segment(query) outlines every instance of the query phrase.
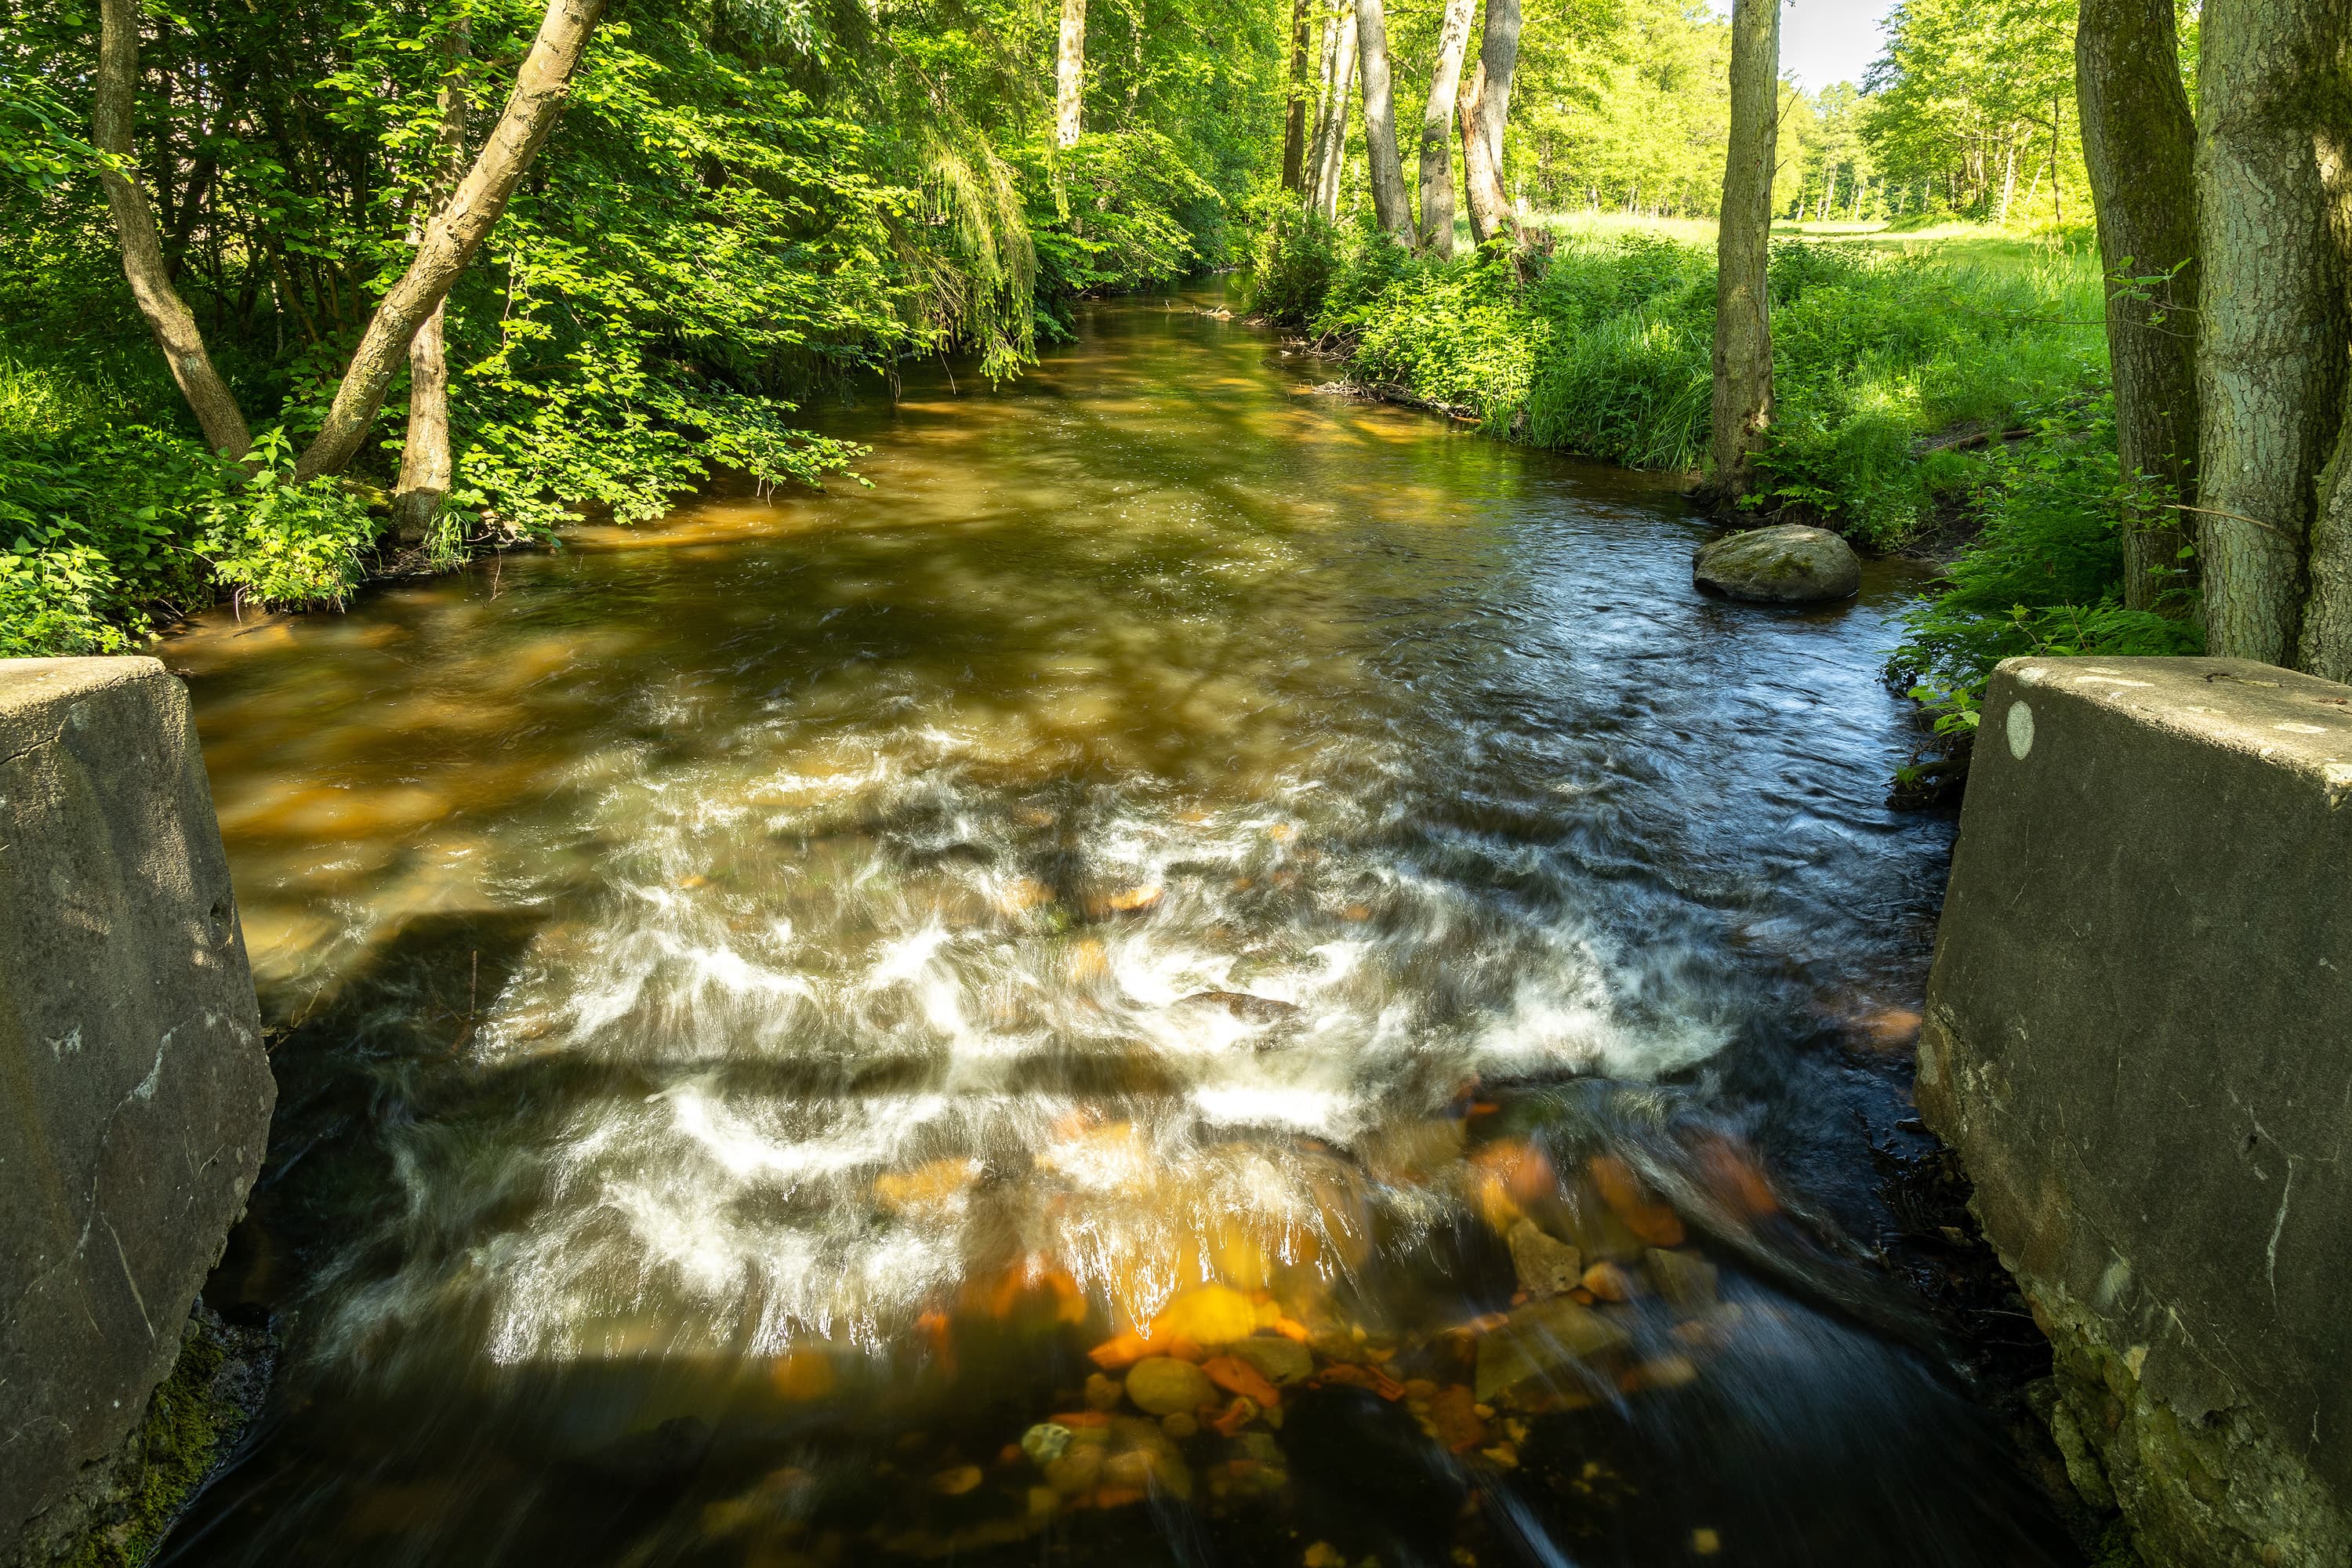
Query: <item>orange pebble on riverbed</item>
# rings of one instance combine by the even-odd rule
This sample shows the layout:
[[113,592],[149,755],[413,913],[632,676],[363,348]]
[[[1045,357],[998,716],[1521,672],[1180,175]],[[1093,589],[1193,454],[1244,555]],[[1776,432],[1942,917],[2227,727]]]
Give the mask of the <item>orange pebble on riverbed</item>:
[[1248,1397],[1263,1407],[1270,1408],[1279,1404],[1280,1396],[1273,1384],[1252,1366],[1232,1356],[1219,1356],[1202,1363],[1202,1369],[1215,1384],[1232,1393]]
[[1640,1239],[1653,1246],[1669,1247],[1681,1245],[1685,1238],[1685,1226],[1672,1209],[1652,1200],[1630,1165],[1614,1156],[1598,1155],[1590,1160],[1589,1169],[1604,1202]]

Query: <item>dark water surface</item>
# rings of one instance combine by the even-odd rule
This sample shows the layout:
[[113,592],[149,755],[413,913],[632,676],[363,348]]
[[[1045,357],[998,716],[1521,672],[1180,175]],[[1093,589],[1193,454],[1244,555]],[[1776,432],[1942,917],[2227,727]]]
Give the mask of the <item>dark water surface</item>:
[[903,403],[825,413],[829,430],[871,443],[872,490],[698,503],[656,528],[579,531],[562,550],[375,595],[348,616],[211,626],[167,650],[192,682],[282,1086],[269,1166],[209,1298],[282,1314],[289,1367],[257,1438],[178,1532],[169,1561],[210,1563],[1035,1563],[2021,1564],[2054,1560],[2044,1507],[1893,1287],[1853,1259],[1887,1230],[1867,1141],[1895,1136],[1950,827],[1881,805],[1912,735],[1875,673],[1907,580],[1875,567],[1861,601],[1816,613],[1742,610],[1695,596],[1687,560],[1702,531],[1661,483],[1483,440],[1430,417],[1306,394],[1317,368],[1179,300],[1089,308],[1078,340],[1007,389],[910,383]]

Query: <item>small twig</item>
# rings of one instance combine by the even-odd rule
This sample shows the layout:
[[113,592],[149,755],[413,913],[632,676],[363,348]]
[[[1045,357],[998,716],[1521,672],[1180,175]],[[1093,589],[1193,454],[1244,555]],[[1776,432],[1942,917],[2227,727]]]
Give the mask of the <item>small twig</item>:
[[2264,529],[2294,543],[2294,536],[2271,523],[2236,512],[2178,503],[2162,503],[2176,510],[2218,517],[2249,523]]

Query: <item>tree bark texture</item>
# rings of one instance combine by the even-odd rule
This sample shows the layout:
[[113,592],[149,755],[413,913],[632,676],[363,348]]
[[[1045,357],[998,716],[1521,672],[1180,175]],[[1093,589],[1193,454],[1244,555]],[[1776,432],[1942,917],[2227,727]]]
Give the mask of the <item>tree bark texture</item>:
[[1376,219],[1382,229],[1402,239],[1410,239],[1413,225],[1409,195],[1404,182],[1396,132],[1394,102],[1385,31],[1383,0],[1357,0],[1360,73],[1362,84],[1369,180]]
[[1293,0],[1292,50],[1283,162],[1282,189],[1304,195],[1307,100],[1306,94],[1309,30],[1308,0]]
[[1518,233],[1502,178],[1503,133],[1521,25],[1519,0],[1486,0],[1480,58],[1461,109],[1465,186],[1474,240],[1482,245],[1498,232]]
[[1333,91],[1338,58],[1340,17],[1328,0],[1318,0],[1323,19],[1316,31],[1318,41],[1312,128],[1303,169],[1301,192],[1309,209],[1317,208],[1322,174],[1333,128],[1340,109]]
[[2076,45],[2078,111],[2106,288],[2105,321],[2116,391],[2118,448],[2126,484],[2124,516],[2125,593],[2128,608],[2148,610],[2178,569],[2188,535],[2174,507],[2196,502],[2197,398],[2194,349],[2199,278],[2194,178],[2195,125],[2181,77],[2171,0],[2080,0]]
[[1449,258],[1454,253],[1454,190],[1452,174],[1454,121],[1472,13],[1476,0],[1447,0],[1441,26],[1434,68],[1421,130],[1418,174],[1420,210],[1419,246],[1437,257]]
[[1773,397],[1768,273],[1772,176],[1775,168],[1778,111],[1778,44],[1780,0],[1735,0],[1733,12],[1728,142],[1718,241],[1718,280],[1713,355],[1711,457],[1714,486],[1725,502],[1735,503],[1754,482],[1754,461],[1771,422]]
[[[2298,663],[2306,671],[2338,682],[2352,683],[2352,385],[2340,394],[2343,413],[2331,460],[2321,475],[2307,555],[2309,587],[2299,634]],[[2343,279],[2352,279],[2352,16],[2339,13],[2337,49],[2347,64],[2323,86],[2317,151]]]
[[2209,647],[2213,654],[2284,665],[2295,657],[2307,584],[2305,556],[2315,510],[2317,479],[2337,435],[2346,375],[2347,311],[2344,272],[2315,138],[2326,73],[2340,70],[2338,0],[2209,0],[2202,16],[2196,186],[2201,276],[2197,354],[2200,422],[2198,483]]
[[94,146],[113,157],[100,170],[132,298],[164,354],[173,375],[195,416],[208,447],[236,459],[250,450],[250,435],[236,398],[210,360],[198,323],[172,282],[154,212],[132,174],[134,105],[139,79],[139,0],[100,0],[100,39],[92,111]]
[[1332,112],[1328,137],[1313,190],[1314,206],[1328,219],[1336,221],[1349,137],[1349,112],[1355,85],[1358,27],[1351,5],[1342,8],[1337,55],[1332,79]]
[[320,434],[296,464],[299,479],[338,472],[354,457],[414,337],[500,217],[514,189],[556,124],[569,96],[570,82],[605,6],[605,0],[551,0],[501,116],[446,207],[432,216],[412,264],[374,310],[342,378]]
[[1074,143],[1082,132],[1085,77],[1086,0],[1062,0],[1056,55],[1056,145],[1066,147]]
[[[454,470],[449,437],[445,297],[434,308],[409,348],[411,397],[401,465],[391,508],[396,538],[423,540],[450,488]],[[445,72],[437,97],[442,124],[436,142],[440,165],[428,195],[429,211],[444,206],[465,170],[470,100],[467,36],[461,20],[445,39]]]

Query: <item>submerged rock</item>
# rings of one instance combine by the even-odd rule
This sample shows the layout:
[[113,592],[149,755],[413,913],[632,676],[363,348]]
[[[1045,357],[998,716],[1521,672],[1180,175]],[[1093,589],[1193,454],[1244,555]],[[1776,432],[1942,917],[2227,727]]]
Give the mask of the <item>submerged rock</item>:
[[1481,1403],[1533,1378],[1550,1379],[1572,1371],[1587,1359],[1626,1349],[1631,1338],[1622,1326],[1594,1310],[1558,1298],[1520,1308],[1503,1326],[1481,1337],[1477,1350],[1475,1395]]
[[1824,530],[1790,523],[1738,532],[1704,545],[1694,557],[1694,582],[1697,586],[1736,599],[1754,602],[1795,604],[1833,601],[1852,596],[1860,587],[1860,562],[1844,540]]
[[1286,1337],[1262,1335],[1235,1341],[1227,1347],[1227,1354],[1255,1368],[1267,1382],[1278,1387],[1304,1381],[1313,1373],[1313,1356],[1307,1346]]
[[1514,1224],[1506,1237],[1519,1287],[1532,1299],[1541,1300],[1564,1294],[1578,1286],[1582,1273],[1580,1251],[1575,1247],[1558,1240],[1524,1217]]
[[1284,1022],[1296,1016],[1300,1010],[1295,1004],[1246,993],[1225,991],[1208,991],[1189,995],[1179,1000],[1175,1006],[1190,1009],[1222,1009],[1239,1022],[1262,1026]]
[[1070,1428],[1055,1423],[1039,1423],[1026,1429],[1020,1442],[1021,1450],[1038,1465],[1044,1467],[1061,1458],[1071,1443],[1073,1435]]
[[1151,1356],[1139,1361],[1129,1372],[1126,1382],[1127,1397],[1139,1409],[1160,1416],[1190,1412],[1218,1398],[1217,1387],[1201,1368],[1188,1362],[1164,1356]]
[[1647,1271],[1659,1294],[1679,1311],[1693,1315],[1712,1308],[1717,1303],[1717,1274],[1715,1266],[1694,1252],[1653,1247],[1644,1255]]

